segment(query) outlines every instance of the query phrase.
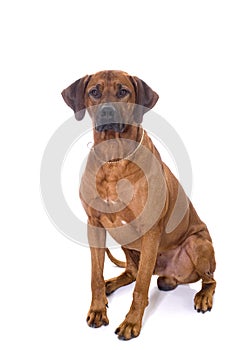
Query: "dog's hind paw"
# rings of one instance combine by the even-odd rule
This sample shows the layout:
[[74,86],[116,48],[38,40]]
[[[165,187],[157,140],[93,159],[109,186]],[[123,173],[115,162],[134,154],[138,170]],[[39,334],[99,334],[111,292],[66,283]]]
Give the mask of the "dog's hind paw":
[[194,307],[197,312],[201,312],[204,313],[208,311],[211,311],[213,303],[213,295],[210,293],[208,293],[204,290],[202,290],[196,294],[194,300]]

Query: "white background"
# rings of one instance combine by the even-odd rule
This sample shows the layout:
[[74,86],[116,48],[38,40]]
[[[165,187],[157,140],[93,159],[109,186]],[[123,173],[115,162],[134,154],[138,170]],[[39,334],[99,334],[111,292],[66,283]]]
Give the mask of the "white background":
[[[232,314],[232,184],[232,94],[233,90],[232,11],[231,1],[188,1],[184,0],[170,1],[70,1],[6,1],[1,10],[1,126],[0,130],[1,160],[0,307],[0,349],[75,349],[83,347],[139,349],[143,348],[186,349],[208,348],[225,344],[232,345],[229,320]],[[90,257],[88,249],[73,243],[59,233],[46,215],[41,200],[39,184],[40,162],[47,143],[53,133],[72,113],[62,100],[60,92],[76,79],[103,69],[121,69],[141,78],[160,94],[160,99],[154,110],[173,125],[183,140],[192,161],[194,182],[192,200],[201,218],[207,223],[213,239],[216,252],[217,265],[216,278],[218,283],[213,311],[204,315],[196,313],[193,309],[193,298],[200,285],[181,286],[171,293],[157,292],[155,276],[151,279],[150,304],[146,311],[140,337],[129,342],[120,342],[114,333],[115,328],[122,322],[130,305],[133,286],[123,288],[110,297],[108,313],[111,325],[97,329],[88,328],[85,321],[90,302]],[[107,260],[106,267],[106,278],[121,272]],[[120,256],[118,251],[113,253]]]

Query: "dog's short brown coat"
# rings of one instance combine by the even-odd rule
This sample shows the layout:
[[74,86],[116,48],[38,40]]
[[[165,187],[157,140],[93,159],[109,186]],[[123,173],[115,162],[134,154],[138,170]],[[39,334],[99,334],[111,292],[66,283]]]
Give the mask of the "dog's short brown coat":
[[[178,181],[169,169],[162,161],[158,152],[151,140],[141,125],[143,114],[154,106],[158,99],[158,95],[142,80],[120,71],[103,71],[96,74],[82,78],[78,80],[62,92],[65,102],[73,109],[78,120],[82,119],[87,108],[92,119],[94,134],[94,147],[89,156],[83,177],[80,192],[81,199],[88,217],[88,234],[92,259],[92,299],[87,318],[88,326],[97,327],[109,324],[106,310],[107,300],[106,296],[122,286],[126,285],[136,280],[131,307],[124,320],[116,330],[119,338],[127,340],[139,335],[141,327],[144,310],[148,303],[148,291],[152,274],[158,275],[158,287],[163,290],[173,290],[177,285],[202,280],[202,288],[196,295],[194,301],[195,309],[199,312],[205,312],[211,309],[216,283],[213,277],[216,265],[212,243],[207,227],[199,218],[192,204],[185,194]],[[152,154],[157,163],[157,169],[162,175],[157,186],[156,178],[153,186],[155,193],[154,199],[147,208],[147,221],[153,216],[161,194],[157,187],[163,188],[164,200],[159,217],[156,221],[147,231],[140,234],[145,228],[143,222],[138,221],[136,226],[130,225],[142,212],[148,200],[148,188],[147,175],[152,177],[155,170],[152,165],[147,166],[148,175],[136,164],[142,157],[142,149],[149,150],[148,154]],[[118,242],[122,242],[122,248],[126,256],[126,263],[123,264],[112,257],[108,250],[109,257],[119,265],[125,265],[125,270],[119,277],[104,281],[103,272],[105,253],[106,228]],[[112,130],[96,131],[96,118],[99,106],[103,104],[115,104],[121,102],[117,108],[120,116],[126,124],[122,133]],[[133,189],[133,196],[127,205],[114,211],[114,204],[125,201],[120,197],[118,185],[123,178],[129,181]],[[175,226],[172,223],[178,195],[183,213]],[[112,150],[101,146],[107,140],[116,140],[117,154],[117,159],[111,154]],[[136,141],[140,145],[136,148],[131,144],[127,147],[119,148],[123,139]],[[113,210],[104,212],[102,204],[109,208],[113,205]],[[104,162],[100,159],[104,155],[109,162]],[[127,187],[122,186],[122,197]],[[150,164],[152,159],[148,158],[146,164]],[[124,237],[124,225],[131,228],[125,230]],[[123,231],[115,231],[120,226]],[[131,153],[131,157],[126,156]]]

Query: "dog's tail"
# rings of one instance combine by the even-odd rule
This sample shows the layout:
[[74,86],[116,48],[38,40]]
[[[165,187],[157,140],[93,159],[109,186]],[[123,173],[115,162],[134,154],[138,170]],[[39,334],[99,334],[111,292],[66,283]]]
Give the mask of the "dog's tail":
[[121,261],[117,259],[113,256],[108,248],[106,248],[106,252],[108,256],[109,259],[117,266],[121,268],[126,268],[126,262]]

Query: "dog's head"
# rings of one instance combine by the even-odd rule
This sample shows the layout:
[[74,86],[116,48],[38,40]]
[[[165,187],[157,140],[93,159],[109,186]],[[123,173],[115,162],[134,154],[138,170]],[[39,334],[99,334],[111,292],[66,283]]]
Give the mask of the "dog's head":
[[144,113],[153,107],[157,101],[159,96],[145,82],[138,78],[121,71],[102,71],[92,75],[88,75],[76,81],[67,88],[63,90],[62,95],[67,105],[73,109],[77,120],[83,119],[87,108],[92,120],[95,133],[103,133],[114,136],[115,133],[123,134],[128,132],[132,125],[139,125],[142,121]]

